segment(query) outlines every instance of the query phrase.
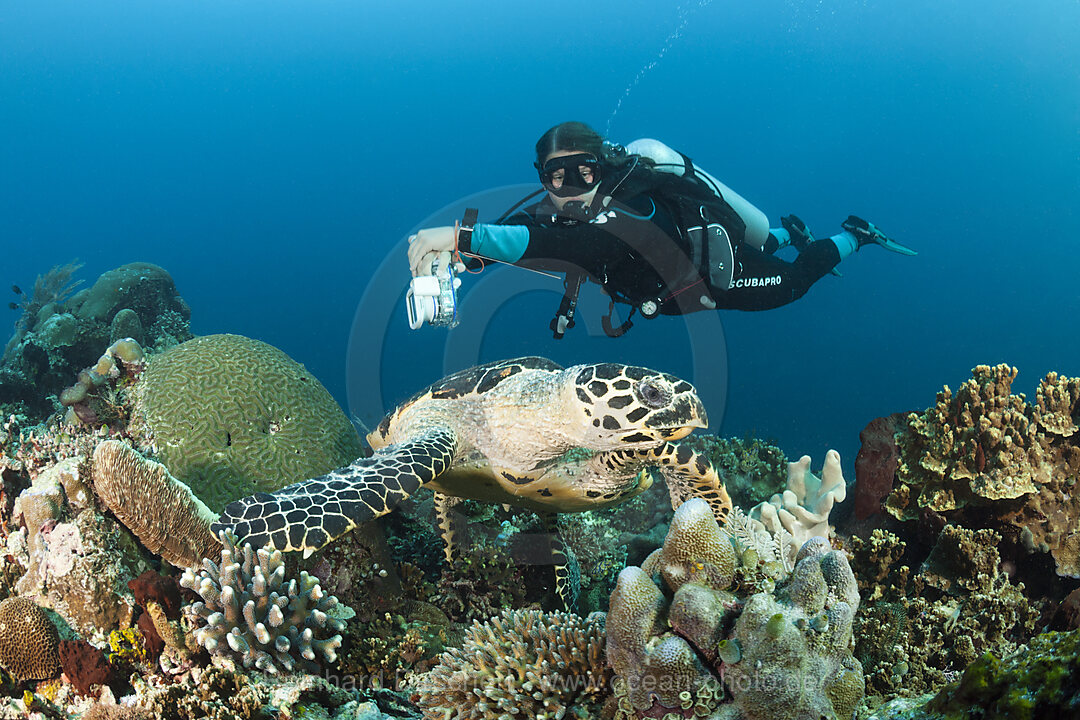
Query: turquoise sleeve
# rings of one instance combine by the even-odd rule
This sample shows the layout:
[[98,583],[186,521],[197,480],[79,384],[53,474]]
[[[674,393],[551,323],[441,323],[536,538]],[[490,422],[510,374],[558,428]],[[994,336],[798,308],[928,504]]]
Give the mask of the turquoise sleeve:
[[529,243],[529,228],[522,225],[496,225],[479,223],[475,225],[470,244],[470,250],[475,254],[509,263],[514,263],[522,257]]

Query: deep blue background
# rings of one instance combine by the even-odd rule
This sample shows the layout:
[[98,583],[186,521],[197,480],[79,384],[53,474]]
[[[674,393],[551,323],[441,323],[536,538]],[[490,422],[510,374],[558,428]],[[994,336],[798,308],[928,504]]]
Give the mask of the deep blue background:
[[[396,295],[390,321],[353,317],[375,270],[410,229],[443,207],[484,189],[534,181],[531,147],[543,130],[560,121],[581,118],[620,141],[653,135],[682,150],[777,219],[795,211],[823,236],[850,212],[866,216],[921,253],[912,259],[869,248],[841,264],[843,279],[826,277],[795,305],[765,313],[722,313],[707,337],[692,340],[680,319],[641,323],[619,341],[594,336],[581,326],[556,346],[546,329],[559,289],[530,292],[482,313],[483,326],[460,329],[483,360],[528,353],[547,354],[565,363],[616,359],[660,366],[712,386],[726,377],[727,400],[713,401],[713,429],[775,437],[793,457],[837,447],[850,465],[861,427],[876,415],[929,406],[942,384],[959,385],[975,364],[1007,362],[1020,367],[1019,390],[1029,391],[1047,369],[1080,375],[1078,262],[1080,178],[1080,4],[1074,0],[858,2],[717,1],[635,7],[612,0],[518,4],[490,2],[194,2],[33,2],[0,6],[0,241],[3,279],[26,287],[50,266],[79,257],[88,283],[106,269],[140,259],[169,269],[193,311],[194,333],[237,332],[271,342],[308,366],[351,411],[373,386],[391,403],[444,373],[443,330],[409,334]],[[351,336],[353,352],[377,352],[385,372],[378,379],[345,368]],[[387,287],[403,291],[408,271],[400,255],[385,266]],[[717,350],[714,368],[691,365],[689,348],[696,342]],[[580,312],[593,318],[605,307],[591,294]]]

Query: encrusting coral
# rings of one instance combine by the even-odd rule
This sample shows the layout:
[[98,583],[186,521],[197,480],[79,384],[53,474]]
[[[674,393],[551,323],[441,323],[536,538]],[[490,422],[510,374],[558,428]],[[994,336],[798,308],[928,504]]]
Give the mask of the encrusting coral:
[[621,572],[607,617],[609,661],[616,673],[617,718],[694,717],[752,720],[831,717],[850,718],[863,695],[863,669],[851,654],[852,622],[860,600],[855,580],[844,554],[831,549],[826,539],[814,538],[802,545],[789,580],[772,591],[740,597],[730,585],[736,573],[736,553],[730,537],[719,528],[707,504],[696,499],[684,503],[676,512],[663,547],[648,558],[641,568],[630,566]]
[[946,386],[937,396],[937,404],[920,414],[910,414],[906,428],[897,435],[901,458],[896,473],[897,483],[885,504],[886,511],[902,521],[918,519],[923,511],[942,515],[946,521],[998,530],[1007,542],[1033,552],[1051,553],[1059,575],[1080,577],[1080,494],[1074,489],[1080,476],[1080,437],[1077,433],[1077,422],[1080,417],[1080,378],[1067,378],[1051,372],[1041,380],[1033,405],[1022,395],[1012,394],[1011,388],[1018,372],[1015,367],[981,365],[973,369],[973,378],[963,383],[955,394]]
[[427,720],[445,720],[450,717],[466,720],[497,720],[513,717],[553,720],[572,717],[597,717],[598,706],[606,696],[610,672],[604,664],[604,613],[595,613],[587,618],[560,612],[545,613],[533,610],[504,611],[484,624],[477,621],[467,630],[463,646],[444,653],[437,666],[419,681],[414,698],[422,709]]
[[29,599],[17,597],[9,597],[0,602],[0,664],[18,680],[41,680],[55,677],[60,674],[59,637],[56,627],[42,608]]
[[215,555],[220,546],[209,525],[217,520],[217,515],[195,496],[187,486],[175,479],[163,465],[145,458],[127,443],[116,440],[105,440],[94,449],[92,475],[94,488],[98,496],[122,523],[151,551],[178,567],[198,566],[204,558]]
[[195,641],[213,655],[239,655],[245,668],[255,668],[270,674],[298,669],[317,673],[320,661],[334,663],[342,640],[341,632],[352,611],[338,603],[336,597],[324,595],[317,579],[302,571],[299,579],[285,580],[285,565],[280,551],[261,548],[255,552],[249,544],[238,550],[233,537],[223,530],[219,535],[222,546],[220,566],[205,558],[199,571],[188,569],[180,579],[181,586],[197,592],[202,599],[183,609],[198,625],[194,632]]

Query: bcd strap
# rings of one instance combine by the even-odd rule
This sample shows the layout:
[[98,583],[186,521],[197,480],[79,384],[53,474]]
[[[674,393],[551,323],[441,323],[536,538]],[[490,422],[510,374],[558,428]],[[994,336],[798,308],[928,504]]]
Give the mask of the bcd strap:
[[566,330],[574,327],[576,323],[574,318],[578,296],[586,274],[582,272],[569,273],[564,280],[564,294],[557,313],[549,325],[555,339],[562,339]]
[[601,321],[603,329],[606,335],[613,338],[622,337],[633,325],[631,319],[637,308],[632,305],[626,320],[622,324],[617,327],[612,327],[611,318],[615,304],[613,299],[609,305],[609,311],[607,315],[602,316]]

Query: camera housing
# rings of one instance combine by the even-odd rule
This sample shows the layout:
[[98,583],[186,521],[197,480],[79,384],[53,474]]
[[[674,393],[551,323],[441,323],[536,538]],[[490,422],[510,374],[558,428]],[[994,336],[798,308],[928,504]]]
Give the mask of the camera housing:
[[414,277],[410,283],[406,296],[406,306],[410,328],[414,330],[420,329],[425,323],[435,326],[453,328],[460,322],[457,313],[457,290],[461,284],[460,278],[456,277],[452,262],[447,262],[445,269],[433,264],[433,275]]

